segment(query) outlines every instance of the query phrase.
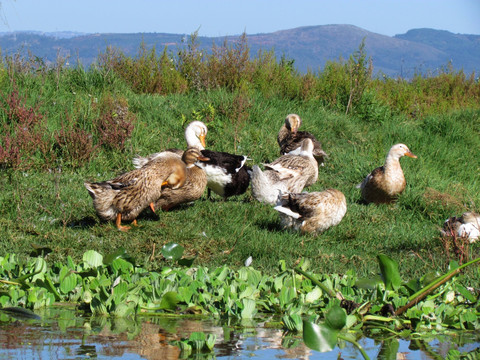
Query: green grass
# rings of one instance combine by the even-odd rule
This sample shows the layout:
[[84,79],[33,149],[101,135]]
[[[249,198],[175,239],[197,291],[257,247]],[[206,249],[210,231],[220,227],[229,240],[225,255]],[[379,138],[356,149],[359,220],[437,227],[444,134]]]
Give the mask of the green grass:
[[[127,91],[122,94],[128,101],[130,111],[136,115],[135,128],[122,153],[102,150],[87,164],[76,169],[64,168],[61,172],[1,170],[0,178],[0,253],[15,253],[27,257],[33,250],[33,244],[51,248],[47,261],[63,260],[69,255],[78,260],[88,248],[107,254],[122,246],[140,263],[150,269],[157,269],[165,264],[160,252],[162,245],[174,241],[185,247],[188,254],[197,256],[194,264],[241,266],[249,256],[253,256],[253,266],[269,273],[277,271],[279,259],[291,266],[301,258],[310,258],[316,273],[343,273],[352,268],[360,275],[369,275],[378,273],[376,254],[383,253],[398,261],[405,280],[434,270],[445,271],[450,260],[457,259],[453,251],[447,256],[439,231],[446,218],[469,210],[480,211],[479,179],[480,175],[480,110],[466,110],[418,118],[380,113],[366,120],[353,114],[347,115],[324,108],[316,102],[267,98],[257,93],[248,93],[249,106],[246,119],[239,122],[229,117],[235,110],[235,95],[225,89],[180,95],[138,95]],[[339,225],[318,236],[302,235],[281,229],[278,215],[270,206],[259,203],[252,198],[249,189],[245,195],[225,201],[214,195],[212,199],[203,198],[191,205],[154,215],[147,209],[139,219],[140,227],[125,233],[118,231],[114,224],[99,222],[84,184],[85,180],[106,180],[133,167],[131,160],[135,154],[145,155],[170,147],[185,147],[183,134],[184,124],[196,119],[204,120],[209,127],[207,145],[208,149],[246,154],[251,158],[251,165],[273,160],[278,156],[277,133],[287,113],[298,113],[304,122],[302,128],[315,134],[329,155],[324,167],[320,167],[318,182],[306,190],[317,191],[330,187],[340,189],[347,198],[347,214]],[[396,204],[375,206],[361,204],[359,190],[355,187],[369,171],[382,164],[391,145],[400,142],[406,143],[419,159],[403,158],[401,162],[407,181],[407,188]],[[60,98],[63,108],[74,109],[77,105],[79,114],[86,113],[86,94],[62,94]],[[45,105],[50,111],[51,127],[56,129],[62,110]],[[480,255],[479,244],[472,244],[467,251],[471,259]],[[478,270],[471,270],[471,283],[478,285]],[[88,121],[86,116],[78,116],[78,121]],[[155,246],[155,257],[150,260]]]

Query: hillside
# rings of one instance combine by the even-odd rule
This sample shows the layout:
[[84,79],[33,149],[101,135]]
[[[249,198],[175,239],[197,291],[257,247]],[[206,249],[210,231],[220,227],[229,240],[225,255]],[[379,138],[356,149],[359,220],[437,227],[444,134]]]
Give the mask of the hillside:
[[[247,39],[253,57],[261,50],[274,50],[277,57],[284,55],[287,59],[294,59],[296,68],[301,72],[321,70],[327,61],[335,61],[341,58],[347,58],[356,50],[364,38],[367,53],[372,59],[375,73],[383,73],[392,77],[399,76],[409,78],[417,72],[434,74],[450,62],[455,70],[463,69],[467,74],[474,72],[478,73],[480,69],[480,35],[453,34],[447,31],[428,29],[416,29],[391,37],[367,31],[361,28],[349,25],[324,25],[316,26],[302,27],[265,34],[247,34]],[[0,35],[0,46],[3,55],[10,55],[20,52],[24,54],[30,53],[49,62],[54,62],[58,56],[69,59],[70,64],[78,60],[85,66],[92,64],[97,58],[99,53],[104,51],[108,45],[121,49],[126,55],[135,56],[142,40],[149,49],[154,46],[161,52],[165,47],[174,52],[184,45],[185,34],[147,33],[125,34],[66,34],[44,34],[36,32],[18,32]],[[209,51],[213,43],[220,45],[226,40],[233,43],[239,36],[220,37],[212,38],[198,36],[200,47]]]

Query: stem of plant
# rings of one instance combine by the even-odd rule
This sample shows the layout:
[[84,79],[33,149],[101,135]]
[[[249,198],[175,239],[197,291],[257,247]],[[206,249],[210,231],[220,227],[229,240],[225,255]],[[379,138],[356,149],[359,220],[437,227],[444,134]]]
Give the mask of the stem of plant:
[[457,268],[452,270],[446,274],[438,278],[421,290],[409,297],[409,302],[404,306],[398,309],[395,313],[396,316],[403,314],[408,309],[416,304],[424,298],[430,293],[441,285],[445,283],[460,272],[464,268],[475,263],[480,262],[480,257],[462,265]]
[[338,338],[351,343],[358,348],[362,355],[364,359],[369,360],[371,359],[369,357],[363,348],[359,343],[344,336],[340,334],[337,335]]
[[335,291],[330,289],[311,275],[305,272],[297,266],[294,270],[304,276],[311,280],[314,284],[318,286],[331,297],[334,298],[338,298],[336,299],[342,300],[344,299],[343,295],[339,292],[335,292]]

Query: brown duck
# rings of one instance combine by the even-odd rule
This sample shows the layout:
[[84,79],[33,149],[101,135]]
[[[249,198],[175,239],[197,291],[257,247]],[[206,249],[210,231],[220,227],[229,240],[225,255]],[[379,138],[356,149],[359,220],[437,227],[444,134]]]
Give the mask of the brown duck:
[[159,199],[154,202],[155,208],[160,208],[166,211],[181,204],[194,201],[200,198],[203,194],[207,184],[207,177],[205,171],[195,164],[198,161],[207,161],[210,159],[204,156],[197,147],[189,147],[183,154],[182,159],[186,166],[186,180],[183,186],[176,188],[164,188]]
[[186,180],[186,165],[177,155],[170,153],[166,153],[158,157],[139,168],[123,174],[111,180],[96,183],[86,182],[84,184],[93,200],[93,204],[98,216],[103,220],[107,221],[116,220],[116,225],[119,230],[126,231],[131,227],[121,225],[122,220],[131,221],[133,225],[137,225],[136,219],[140,212],[150,205],[153,211],[155,211],[153,202],[161,197],[162,188],[168,187],[175,189],[182,187]]
[[413,158],[417,158],[417,156],[413,154],[405,144],[397,144],[392,146],[387,155],[384,165],[375,169],[369,174],[365,178],[362,183],[357,186],[361,189],[362,198],[368,203],[390,203],[396,200],[399,194],[403,192],[406,186],[406,181],[399,161],[401,157],[406,156]]
[[277,141],[280,147],[280,154],[284,155],[288,153],[293,154],[297,154],[300,150],[303,139],[310,138],[314,145],[313,155],[319,164],[323,166],[324,160],[327,155],[323,150],[321,143],[317,140],[313,134],[305,131],[298,131],[302,123],[301,118],[296,114],[288,114],[280,130],[277,137]]
[[339,224],[346,213],[347,209],[346,199],[343,193],[335,189],[327,189],[321,192],[285,193],[280,195],[277,201],[277,205],[273,208],[279,212],[282,225],[285,227],[300,231],[303,233],[320,233],[335,225]]

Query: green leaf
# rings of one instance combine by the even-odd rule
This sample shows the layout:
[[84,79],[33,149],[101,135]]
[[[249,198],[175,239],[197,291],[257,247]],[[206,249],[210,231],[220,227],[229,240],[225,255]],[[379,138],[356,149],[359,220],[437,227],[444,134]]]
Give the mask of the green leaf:
[[398,263],[386,255],[381,254],[377,256],[379,263],[381,272],[385,286],[386,290],[395,290],[399,288],[401,284],[401,280],[398,268]]
[[256,301],[251,299],[244,298],[243,300],[242,298],[243,309],[240,314],[242,319],[252,319],[256,314]]
[[178,294],[175,292],[171,291],[164,294],[160,303],[160,307],[161,309],[170,310],[175,310],[177,305],[179,301]]
[[477,301],[477,297],[471,293],[471,292],[461,285],[460,284],[456,284],[455,288],[457,292],[461,294],[465,299],[473,303],[474,303]]
[[318,300],[322,295],[322,291],[319,287],[315,287],[313,290],[306,294],[305,301],[307,303],[312,303]]
[[358,279],[355,283],[355,286],[361,289],[370,290],[372,290],[376,288],[378,284],[380,284],[383,282],[381,276],[376,276],[373,278],[362,278]]
[[93,250],[89,250],[84,253],[83,258],[84,264],[86,268],[95,268],[103,265],[103,256],[97,252]]
[[182,266],[189,267],[191,267],[196,258],[196,255],[195,257],[189,258],[182,258],[178,260],[178,264]]
[[62,293],[66,294],[72,291],[77,285],[77,275],[74,273],[68,273],[60,282],[60,289]]
[[163,256],[167,259],[176,261],[182,257],[184,252],[184,248],[178,244],[173,242],[171,242],[163,246],[161,251]]
[[329,309],[326,315],[325,321],[325,325],[330,328],[334,330],[340,330],[346,325],[347,317],[346,311],[338,305],[334,305],[333,307]]
[[334,349],[337,343],[337,337],[338,331],[333,330],[322,324],[318,325],[310,321],[303,320],[303,338],[305,345],[311,349],[321,352],[326,352],[330,351]]
[[396,360],[399,347],[399,342],[398,340],[393,338],[393,339],[386,340],[382,342],[380,350],[378,356],[379,359],[390,360]]

